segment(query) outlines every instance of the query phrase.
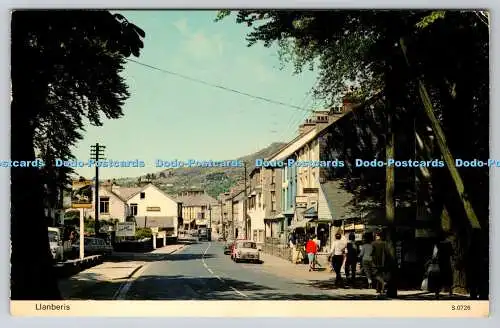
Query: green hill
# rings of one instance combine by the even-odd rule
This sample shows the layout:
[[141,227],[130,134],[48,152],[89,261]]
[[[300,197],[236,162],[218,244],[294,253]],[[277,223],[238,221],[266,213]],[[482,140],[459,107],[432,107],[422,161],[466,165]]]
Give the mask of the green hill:
[[[229,190],[230,188],[243,183],[244,177],[244,168],[230,168],[185,168],[167,169],[154,174],[140,177],[141,181],[150,181],[163,190],[168,193],[174,195],[185,189],[194,188],[204,189],[209,195],[215,198],[221,193]],[[247,169],[248,173],[254,168],[255,160],[259,158],[264,158],[272,154],[285,145],[284,143],[272,143],[271,145],[252,154],[243,156],[237,159],[248,162]],[[124,178],[115,180],[117,184],[127,186],[133,186],[139,184],[139,176],[138,178]]]

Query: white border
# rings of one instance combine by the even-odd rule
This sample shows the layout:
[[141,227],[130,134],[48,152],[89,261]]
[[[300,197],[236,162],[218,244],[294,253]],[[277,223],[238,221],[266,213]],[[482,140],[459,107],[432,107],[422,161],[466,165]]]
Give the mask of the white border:
[[[174,8],[192,9],[199,8],[240,8],[244,7],[305,8],[421,8],[431,7],[454,8],[490,8],[492,15],[492,35],[491,52],[492,70],[496,67],[495,61],[499,52],[497,25],[495,14],[500,2],[492,0],[461,1],[457,0],[410,1],[390,0],[369,1],[363,0],[353,1],[318,1],[254,0],[246,2],[233,0],[217,1],[189,1],[185,0],[165,1],[145,1],[95,0],[82,2],[64,1],[2,1],[2,29],[0,38],[3,45],[0,57],[3,63],[1,67],[2,85],[0,98],[4,105],[0,111],[0,158],[9,158],[10,137],[9,133],[10,111],[9,77],[10,55],[9,45],[10,35],[10,18],[9,9],[14,8],[139,8],[143,9]],[[66,318],[62,319],[50,318],[39,319],[33,318],[15,318],[7,317],[2,319],[2,326],[23,327],[27,326],[54,327],[58,326],[85,327],[100,325],[107,327],[111,324],[125,327],[151,325],[183,326],[188,325],[208,327],[215,325],[219,327],[242,327],[259,326],[263,324],[267,326],[285,325],[289,327],[310,326],[327,327],[336,324],[344,328],[350,325],[375,327],[380,326],[386,327],[389,319],[295,319],[291,320],[277,319],[254,319],[250,320],[232,319],[140,319],[136,318],[118,319]],[[8,296],[9,292],[9,236],[10,225],[9,194],[10,182],[8,170],[0,170],[0,208],[4,214],[2,215],[4,227],[0,232],[5,245],[0,253],[0,260],[4,265],[5,275],[1,281],[0,287],[5,297],[1,300],[5,305],[5,314],[9,316]],[[491,206],[491,250],[498,249],[497,236],[499,232],[500,224],[495,223],[500,204],[500,174],[492,171],[490,184]],[[409,328],[431,325],[456,325],[499,326],[491,319],[474,322],[452,319],[453,322],[440,322],[428,319],[417,320],[403,319],[393,319],[390,323],[399,326],[404,325]],[[494,83],[499,72],[492,71],[491,119],[491,127],[500,126],[500,114],[498,110],[498,96],[495,92]],[[493,301],[498,295],[498,262],[493,251],[491,257],[490,289]],[[500,130],[490,128],[491,158],[500,159]],[[496,309],[496,302],[492,301],[491,307],[491,317]]]

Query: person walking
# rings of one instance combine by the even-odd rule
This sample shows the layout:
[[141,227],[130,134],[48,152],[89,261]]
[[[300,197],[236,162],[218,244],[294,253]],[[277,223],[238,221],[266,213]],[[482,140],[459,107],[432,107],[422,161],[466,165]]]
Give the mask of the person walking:
[[372,288],[373,274],[373,263],[372,259],[373,245],[372,247],[373,236],[370,234],[365,234],[363,238],[363,243],[360,249],[359,260],[361,264],[361,268],[367,279],[368,283],[368,288]]
[[317,255],[318,248],[317,243],[310,237],[307,242],[306,245],[306,252],[308,256],[309,267],[309,271],[315,271],[316,253]]
[[447,236],[443,231],[439,235],[439,242],[437,243],[438,253],[438,261],[440,269],[440,273],[441,279],[440,278],[441,288],[442,288],[448,291],[449,296],[453,296],[453,271],[452,267],[453,247]]
[[344,260],[344,256],[346,249],[346,243],[345,241],[341,239],[341,234],[336,232],[335,236],[335,240],[333,243],[331,251],[332,265],[336,275],[336,279],[335,280],[337,284],[342,282],[341,273],[341,268]]
[[[317,245],[317,252],[319,253],[321,250],[321,241],[322,240],[318,239],[317,235],[313,235],[313,240]],[[321,267],[320,263],[318,261],[318,257],[316,253],[315,260],[315,266]]]
[[372,242],[372,257],[374,272],[375,286],[377,293],[382,294],[385,288],[385,287],[386,261],[387,254],[386,249],[387,248],[383,232],[377,232],[375,237],[375,241]]
[[451,259],[453,251],[452,244],[448,241],[444,232],[439,232],[434,245],[431,259],[426,264],[426,270],[428,282],[428,290],[435,294],[437,300],[440,296],[442,289],[447,289],[450,296],[452,296],[452,280],[453,282]]
[[349,240],[346,246],[346,258],[345,269],[346,279],[350,279],[354,283],[356,275],[356,270],[358,259],[358,254],[359,252],[358,247],[355,241],[355,235],[352,231],[349,235]]

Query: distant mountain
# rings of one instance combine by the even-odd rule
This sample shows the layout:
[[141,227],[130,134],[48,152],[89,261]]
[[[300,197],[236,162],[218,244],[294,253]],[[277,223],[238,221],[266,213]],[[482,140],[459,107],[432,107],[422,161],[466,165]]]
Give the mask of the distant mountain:
[[[211,196],[215,198],[221,193],[227,191],[231,188],[238,185],[243,184],[244,176],[244,168],[224,167],[226,168],[185,168],[167,169],[154,174],[150,174],[144,177],[140,177],[141,181],[150,181],[161,189],[170,194],[175,195],[183,190],[191,188],[198,188],[203,189]],[[255,165],[255,160],[261,158],[265,158],[276,152],[286,144],[284,143],[272,143],[271,145],[252,154],[243,156],[237,159],[247,162],[247,173],[251,172]],[[131,186],[139,184],[139,178],[124,178],[122,179],[116,179],[116,183],[122,185]]]

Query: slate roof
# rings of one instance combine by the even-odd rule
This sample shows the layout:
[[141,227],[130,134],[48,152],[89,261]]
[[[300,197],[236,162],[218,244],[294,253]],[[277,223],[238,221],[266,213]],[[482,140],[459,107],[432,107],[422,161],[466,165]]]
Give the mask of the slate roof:
[[176,197],[177,202],[182,202],[183,206],[205,206],[209,204],[213,205],[217,205],[219,203],[217,200],[210,196],[206,194],[205,194],[200,195],[180,196]]
[[[112,190],[113,193],[119,197],[124,201],[126,201],[132,197],[134,195],[141,191],[144,188],[138,187],[120,187]],[[108,188],[108,190],[111,190],[111,188]]]
[[342,189],[339,181],[329,181],[321,184],[321,188],[324,194],[330,212],[334,220],[344,219],[355,216],[355,217],[359,217],[357,210],[354,206],[349,203],[353,200],[353,195]]

